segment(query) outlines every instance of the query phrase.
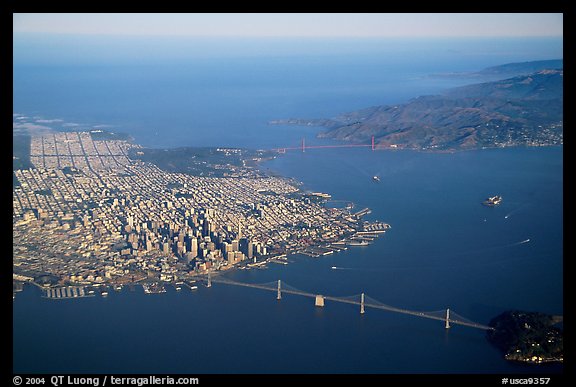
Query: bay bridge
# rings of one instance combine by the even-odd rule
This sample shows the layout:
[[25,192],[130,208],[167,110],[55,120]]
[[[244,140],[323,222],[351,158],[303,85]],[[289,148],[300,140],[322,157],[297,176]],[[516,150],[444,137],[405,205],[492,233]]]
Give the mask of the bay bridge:
[[472,321],[456,313],[448,308],[435,311],[418,311],[395,307],[388,305],[368,296],[364,293],[350,296],[340,296],[340,297],[311,293],[295,288],[280,280],[260,284],[246,283],[220,277],[216,278],[212,278],[209,271],[206,281],[206,286],[211,287],[213,283],[217,283],[230,285],[247,287],[276,292],[276,296],[277,300],[281,300],[283,294],[290,294],[314,298],[316,307],[324,307],[326,301],[345,303],[359,306],[359,313],[364,314],[366,308],[373,308],[424,318],[441,321],[443,322],[446,329],[450,328],[452,324],[460,325],[485,330],[493,330],[495,328]]

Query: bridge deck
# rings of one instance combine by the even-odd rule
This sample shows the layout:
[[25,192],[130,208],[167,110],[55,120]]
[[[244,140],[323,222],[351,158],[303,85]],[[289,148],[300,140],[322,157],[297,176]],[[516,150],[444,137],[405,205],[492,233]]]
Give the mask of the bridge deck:
[[[423,312],[393,307],[383,304],[379,304],[365,300],[364,307],[368,307],[378,309],[425,318],[441,321],[446,321],[446,317],[431,314],[430,312]],[[253,284],[240,282],[222,278],[211,279],[211,282],[239,286],[241,286],[277,292],[278,291],[277,282],[273,282],[265,284]],[[465,321],[457,318],[448,318],[449,324],[455,324],[485,330],[492,330],[495,329],[489,326],[469,321]],[[280,292],[283,293],[297,295],[306,297],[315,298],[318,294],[302,291],[294,288],[288,285],[281,283],[281,285],[288,286],[286,289],[281,287]],[[356,305],[362,305],[361,301],[348,298],[323,295],[325,300]]]

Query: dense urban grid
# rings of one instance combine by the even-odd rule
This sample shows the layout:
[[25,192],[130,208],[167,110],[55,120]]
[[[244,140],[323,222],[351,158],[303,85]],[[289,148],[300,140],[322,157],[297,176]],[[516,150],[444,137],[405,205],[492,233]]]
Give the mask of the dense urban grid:
[[[33,168],[14,170],[13,209],[13,253],[14,279],[22,281],[29,280],[46,286],[67,285],[123,284],[146,280],[167,281],[182,281],[210,272],[255,265],[287,253],[301,252],[319,255],[331,251],[346,242],[365,243],[364,239],[390,226],[381,223],[369,224],[360,219],[367,209],[354,214],[347,208],[330,208],[321,204],[326,194],[304,194],[287,179],[256,174],[249,175],[241,171],[231,177],[204,177],[163,171],[154,164],[130,158],[129,152],[143,148],[124,140],[112,140],[96,135],[99,131],[55,132],[31,136],[30,159]],[[232,153],[230,149],[217,149],[224,154]]]

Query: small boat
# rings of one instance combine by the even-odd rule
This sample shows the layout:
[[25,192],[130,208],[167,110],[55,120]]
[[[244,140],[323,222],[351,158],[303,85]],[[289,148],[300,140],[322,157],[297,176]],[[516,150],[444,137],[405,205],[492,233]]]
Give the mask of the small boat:
[[380,178],[376,175],[374,176],[372,177],[374,178],[372,178],[374,182],[380,182]]

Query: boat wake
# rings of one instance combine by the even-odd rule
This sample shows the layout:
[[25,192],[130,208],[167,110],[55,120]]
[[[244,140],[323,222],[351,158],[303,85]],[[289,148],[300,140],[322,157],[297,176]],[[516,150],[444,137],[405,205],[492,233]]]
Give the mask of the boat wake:
[[530,239],[526,239],[521,241],[504,245],[498,245],[496,246],[488,247],[481,249],[473,250],[460,254],[464,254],[475,253],[485,251],[494,250],[507,248],[524,244],[530,242]]
[[523,244],[530,242],[530,239],[527,239],[513,244],[510,246],[513,246]]
[[[433,264],[429,262],[426,264],[415,263],[415,262],[404,264],[398,261],[394,262],[389,262],[389,265],[369,268],[360,268],[331,266],[331,270],[363,271],[378,272],[387,272],[401,270],[421,270],[444,269],[451,269],[457,267],[475,267],[499,264],[506,261],[526,260],[526,257],[513,258],[502,259],[490,262],[485,261],[481,262],[476,261],[472,263],[453,262],[447,263],[446,262],[439,265]],[[504,245],[500,245],[462,252],[445,255],[442,257],[460,257],[490,251],[508,248],[525,244],[531,242],[530,238],[517,242]]]
[[507,219],[511,217],[514,214],[521,210],[528,205],[526,204],[524,204],[519,207],[513,210],[504,216],[505,219]]

